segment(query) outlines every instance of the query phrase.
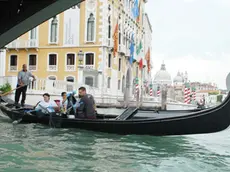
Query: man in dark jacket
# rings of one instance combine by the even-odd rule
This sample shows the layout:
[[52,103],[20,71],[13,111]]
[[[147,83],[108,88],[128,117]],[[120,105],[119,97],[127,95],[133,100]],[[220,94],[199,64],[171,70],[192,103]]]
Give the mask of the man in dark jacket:
[[80,87],[78,90],[79,94],[79,98],[80,98],[79,104],[77,108],[77,118],[81,118],[96,119],[95,106],[95,102],[93,97],[87,94],[86,93],[86,88],[84,87]]

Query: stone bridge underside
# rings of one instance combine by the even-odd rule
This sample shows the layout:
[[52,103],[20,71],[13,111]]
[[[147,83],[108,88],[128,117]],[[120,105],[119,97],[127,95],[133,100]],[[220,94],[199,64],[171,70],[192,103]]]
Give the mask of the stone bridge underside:
[[28,31],[47,20],[57,14],[83,1],[84,0],[0,0],[0,48],[3,48],[4,46],[23,34]]

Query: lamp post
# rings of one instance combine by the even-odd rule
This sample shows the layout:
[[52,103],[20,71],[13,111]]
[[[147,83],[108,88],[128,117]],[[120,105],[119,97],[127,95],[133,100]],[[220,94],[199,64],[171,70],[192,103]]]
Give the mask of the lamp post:
[[79,66],[80,65],[82,65],[82,62],[84,58],[84,54],[81,49],[78,53]]

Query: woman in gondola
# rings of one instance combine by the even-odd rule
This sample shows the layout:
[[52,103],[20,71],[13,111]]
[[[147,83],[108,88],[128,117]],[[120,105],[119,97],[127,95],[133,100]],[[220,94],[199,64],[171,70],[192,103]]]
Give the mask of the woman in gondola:
[[59,108],[55,102],[56,101],[54,101],[50,99],[50,95],[48,93],[44,93],[46,94],[43,94],[43,100],[38,103],[35,107],[35,111],[37,111],[37,115],[39,116],[43,115],[42,116],[45,114],[53,113],[57,114],[54,112],[59,110]]
[[61,95],[62,98],[61,99],[59,104],[60,108],[60,112],[64,114],[66,114],[67,110],[68,101],[67,97],[67,93],[66,92],[62,92]]

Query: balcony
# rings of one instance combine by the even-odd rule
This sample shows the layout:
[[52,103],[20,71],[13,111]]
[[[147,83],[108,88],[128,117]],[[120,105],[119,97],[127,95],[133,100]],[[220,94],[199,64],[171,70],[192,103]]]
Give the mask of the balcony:
[[10,66],[10,69],[9,70],[13,72],[16,71],[17,71],[17,66]]
[[36,71],[37,70],[37,66],[35,65],[29,65],[29,71]]
[[89,70],[94,70],[95,69],[95,65],[86,65],[85,64],[84,69]]
[[57,65],[49,65],[48,67],[48,71],[57,71]]
[[71,71],[76,71],[76,66],[74,65],[66,65],[66,71],[70,72]]
[[23,49],[34,48],[38,48],[38,40],[36,39],[26,40],[22,40],[19,39],[15,40],[7,45],[6,48],[9,49]]

